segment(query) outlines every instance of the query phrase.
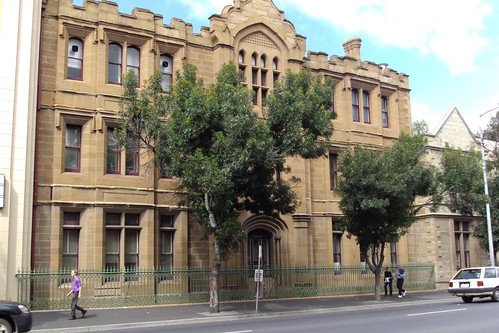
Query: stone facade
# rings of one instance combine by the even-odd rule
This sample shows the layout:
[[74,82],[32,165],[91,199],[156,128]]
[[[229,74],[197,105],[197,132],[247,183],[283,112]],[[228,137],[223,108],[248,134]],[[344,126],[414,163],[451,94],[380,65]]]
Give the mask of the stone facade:
[[[83,7],[74,6],[70,0],[47,0],[43,40],[41,83],[41,101],[37,174],[36,228],[34,260],[35,267],[58,269],[73,262],[80,268],[124,267],[128,265],[148,268],[164,264],[180,267],[210,266],[211,246],[202,237],[203,232],[187,206],[182,205],[183,194],[176,191],[177,180],[162,176],[150,166],[151,156],[144,152],[134,156],[110,148],[111,136],[109,129],[119,126],[118,113],[122,85],[110,82],[110,72],[124,73],[128,64],[144,80],[160,67],[167,72],[179,69],[184,62],[193,63],[206,84],[213,83],[221,65],[233,60],[244,73],[244,83],[255,92],[255,111],[260,112],[265,106],[265,98],[272,89],[275,80],[280,80],[288,69],[297,73],[304,65],[316,72],[332,77],[335,83],[334,110],[338,116],[332,123],[335,129],[328,157],[314,160],[289,159],[289,165],[302,182],[295,188],[301,203],[295,214],[274,218],[241,213],[240,220],[248,239],[226,264],[234,266],[253,265],[255,244],[261,242],[265,248],[265,264],[279,266],[306,265],[359,265],[361,258],[356,243],[342,235],[333,242],[333,222],[340,214],[337,197],[331,189],[334,185],[336,155],[342,147],[358,143],[374,148],[388,145],[398,138],[400,131],[410,131],[411,123],[408,76],[388,67],[361,59],[361,39],[354,38],[344,43],[345,56],[330,56],[322,52],[306,52],[306,39],[298,34],[282,12],[269,0],[237,0],[209,19],[210,26],[194,34],[191,24],[175,18],[165,25],[162,16],[137,7],[131,14],[120,13],[116,2],[86,0]],[[398,245],[397,262],[409,262],[409,238],[403,238]],[[140,170],[129,175],[129,155],[140,160]],[[117,59],[110,47],[121,50]],[[391,264],[389,249],[387,249],[387,264]],[[118,158],[111,164],[111,156]]]
[[[479,223],[483,223],[484,219],[476,217],[466,217],[452,213],[442,206],[437,212],[432,212],[428,209],[423,209],[419,215],[418,220],[412,227],[408,235],[409,262],[434,262],[436,271],[435,277],[442,287],[446,287],[448,282],[458,268],[463,267],[489,265],[487,254],[480,248],[479,243],[471,234],[475,226]],[[452,105],[440,122],[433,133],[428,136],[427,161],[439,166],[442,154],[442,149],[447,145],[464,150],[475,149],[479,151],[480,147],[475,136],[469,128],[456,107]]]

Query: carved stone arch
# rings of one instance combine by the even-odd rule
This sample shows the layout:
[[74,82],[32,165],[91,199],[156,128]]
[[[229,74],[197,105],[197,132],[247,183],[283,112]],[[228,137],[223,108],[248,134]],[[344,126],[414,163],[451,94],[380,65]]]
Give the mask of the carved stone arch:
[[258,229],[264,229],[272,233],[273,237],[281,238],[284,231],[288,232],[288,227],[282,220],[274,218],[269,216],[263,215],[254,215],[247,219],[242,225],[242,229],[246,234],[253,230]]
[[254,239],[249,235],[254,235],[259,233],[264,234],[268,233],[271,236],[264,240],[268,246],[268,260],[265,260],[269,266],[280,266],[287,265],[289,260],[288,256],[284,253],[288,253],[289,239],[288,227],[285,222],[279,219],[263,215],[257,215],[249,218],[242,224],[242,229],[249,237],[243,245],[241,249],[243,254],[243,262],[250,267],[254,266],[255,259],[254,261],[255,250],[253,249],[254,243]]
[[261,22],[258,22],[253,24],[247,25],[236,33],[234,39],[234,45],[236,49],[244,48],[244,44],[251,44],[270,50],[274,50],[274,52],[282,54],[288,52],[289,47],[286,43],[284,37],[267,25]]

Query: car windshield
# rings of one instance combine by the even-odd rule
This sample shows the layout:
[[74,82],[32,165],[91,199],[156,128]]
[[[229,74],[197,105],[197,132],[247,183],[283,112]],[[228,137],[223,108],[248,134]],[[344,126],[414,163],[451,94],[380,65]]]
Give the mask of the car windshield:
[[482,269],[463,269],[465,270],[461,270],[454,278],[455,279],[476,279],[480,278],[481,270]]

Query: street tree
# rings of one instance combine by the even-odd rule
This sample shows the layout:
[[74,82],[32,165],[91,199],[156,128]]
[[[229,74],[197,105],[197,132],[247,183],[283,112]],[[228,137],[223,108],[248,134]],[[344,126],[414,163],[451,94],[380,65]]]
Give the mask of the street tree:
[[[449,146],[444,149],[441,162],[441,167],[438,178],[443,201],[452,212],[467,216],[472,216],[476,215],[485,216],[486,201],[490,204],[492,219],[492,236],[494,249],[498,249],[499,243],[499,224],[497,220],[499,212],[499,113],[490,120],[483,134],[485,142],[484,146],[486,158],[487,178],[489,197],[485,196],[484,187],[482,156],[478,149],[462,150]],[[479,240],[481,248],[489,252],[488,231],[485,219],[482,223],[478,224],[473,231],[473,236]],[[481,133],[477,136],[481,137]]]
[[340,227],[347,232],[348,237],[354,236],[360,248],[361,253],[369,268],[375,274],[375,291],[376,299],[380,300],[380,287],[385,245],[389,243],[398,241],[400,237],[406,233],[415,220],[416,213],[423,206],[415,206],[416,196],[431,196],[434,192],[434,168],[423,163],[421,158],[425,153],[426,139],[421,135],[412,136],[407,134],[401,134],[400,138],[392,146],[379,149],[373,149],[357,146],[344,149],[341,153],[338,166],[339,178],[337,192],[341,195],[340,208],[344,216],[340,221]]
[[230,63],[223,66],[218,74],[216,83],[207,87],[198,77],[194,65],[186,64],[178,73],[169,93],[162,93],[160,73],[151,77],[141,90],[137,88],[137,79],[133,73],[126,74],[120,111],[121,120],[120,141],[125,146],[132,136],[155,155],[156,166],[179,178],[180,186],[187,194],[188,202],[205,231],[205,237],[211,240],[214,248],[214,255],[210,277],[210,312],[219,312],[218,279],[221,262],[239,249],[239,244],[244,238],[238,218],[242,210],[273,216],[292,213],[299,203],[292,188],[298,180],[284,175],[291,171],[286,165],[286,158],[293,156],[315,158],[324,155],[332,132],[331,121],[331,104],[332,82],[303,69],[300,73],[288,73],[282,83],[278,85],[268,99],[264,115],[259,115],[254,110],[252,92],[240,83],[240,74],[234,64]]

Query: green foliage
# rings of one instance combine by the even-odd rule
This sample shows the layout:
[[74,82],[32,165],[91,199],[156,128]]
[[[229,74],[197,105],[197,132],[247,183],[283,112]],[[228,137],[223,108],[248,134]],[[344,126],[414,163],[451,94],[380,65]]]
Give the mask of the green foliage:
[[412,130],[413,135],[417,136],[418,135],[424,135],[429,133],[428,124],[423,120],[419,120],[421,121],[416,121],[413,123]]
[[[476,150],[465,151],[449,147],[444,148],[441,164],[441,171],[439,175],[440,190],[444,197],[444,201],[451,211],[465,216],[486,215],[485,207],[488,201],[491,209],[492,235],[495,250],[499,245],[499,224],[497,220],[499,213],[499,114],[489,120],[490,121],[484,132],[486,161],[489,198],[485,196],[483,176],[483,165],[481,153]],[[480,245],[485,251],[489,251],[487,223],[484,219],[474,230],[473,236],[479,239]]]
[[344,149],[341,153],[338,167],[339,179],[337,191],[341,195],[340,208],[344,215],[339,225],[351,236],[355,237],[371,269],[375,274],[380,269],[383,262],[383,251],[385,244],[397,240],[405,233],[415,220],[415,212],[414,205],[416,196],[428,196],[434,193],[434,181],[433,170],[422,163],[421,158],[425,152],[426,140],[421,136],[412,136],[403,133],[399,140],[391,146],[377,150],[363,148],[359,146]]
[[[325,153],[329,138],[332,134],[331,119],[335,118],[337,114],[332,114],[331,109],[333,86],[333,81],[329,77],[323,82],[321,76],[313,75],[308,69],[303,68],[300,73],[295,74],[288,71],[285,81],[277,86],[268,100],[268,124],[280,153],[287,156],[300,155],[306,158],[314,158],[319,157]],[[318,139],[324,140],[318,144]]]
[[244,237],[237,219],[241,210],[247,210],[253,213],[276,216],[293,212],[298,202],[292,188],[297,180],[292,177],[286,179],[277,176],[290,171],[285,165],[285,158],[294,155],[301,155],[307,159],[325,154],[326,144],[318,141],[330,138],[332,133],[330,112],[332,87],[331,81],[305,71],[296,74],[288,73],[283,83],[270,95],[267,119],[261,119],[253,109],[251,91],[239,83],[239,74],[235,65],[231,63],[223,66],[217,76],[217,82],[208,88],[196,76],[196,68],[188,64],[179,72],[169,94],[161,92],[161,76],[157,74],[148,80],[142,89],[138,90],[136,78],[131,72],[124,78],[124,89],[121,106],[122,139],[131,133],[140,137],[147,148],[154,152],[157,165],[179,178],[200,223],[205,226],[206,236],[213,235],[222,260],[238,249],[239,243]]
[[442,192],[444,193],[446,203],[451,211],[467,216],[473,216],[475,211],[483,215],[486,201],[484,194],[483,171],[480,152],[472,150],[466,151],[450,147],[446,147],[443,151],[441,163],[441,171],[438,177]]

